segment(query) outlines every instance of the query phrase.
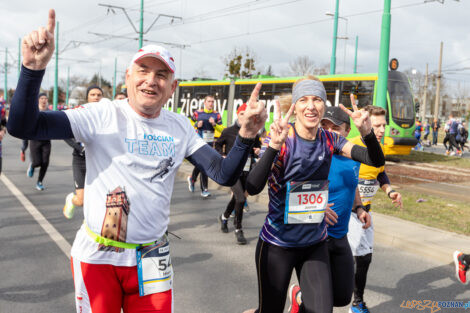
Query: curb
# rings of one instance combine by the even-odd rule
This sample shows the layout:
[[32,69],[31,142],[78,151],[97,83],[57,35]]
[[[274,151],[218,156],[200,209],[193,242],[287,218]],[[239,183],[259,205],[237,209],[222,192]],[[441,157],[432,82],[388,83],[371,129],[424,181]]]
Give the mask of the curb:
[[[453,262],[453,252],[456,250],[470,251],[470,237],[434,228],[420,224],[400,219],[395,217],[373,212],[374,231],[375,231],[374,239],[376,243],[396,248],[432,260],[440,265],[446,265]],[[178,178],[186,180],[188,176],[192,173],[193,167],[190,163],[185,161],[181,165],[177,173]],[[266,188],[259,194],[255,196],[250,196],[250,202],[255,202],[265,206],[266,208],[269,200]],[[230,188],[222,186],[209,179],[209,188],[213,190],[223,190],[230,194]]]

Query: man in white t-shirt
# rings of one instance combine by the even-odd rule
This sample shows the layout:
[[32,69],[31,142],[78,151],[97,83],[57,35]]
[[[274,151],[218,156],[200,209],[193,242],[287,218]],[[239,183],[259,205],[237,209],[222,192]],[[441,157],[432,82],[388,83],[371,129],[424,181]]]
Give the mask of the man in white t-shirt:
[[144,312],[172,312],[172,270],[169,244],[165,235],[169,221],[169,206],[176,172],[185,158],[217,182],[224,185],[234,184],[241,172],[260,128],[264,126],[267,115],[264,106],[256,101],[261,84],[255,87],[249,102],[238,138],[231,153],[224,159],[198,136],[185,116],[161,109],[177,87],[177,82],[174,78],[175,60],[165,48],[152,45],[143,47],[134,55],[126,72],[127,99],[111,101],[104,100],[98,105],[85,105],[77,109],[58,112],[39,112],[32,103],[31,96],[37,94],[46,67],[54,50],[55,11],[50,10],[47,28],[40,28],[24,37],[22,43],[23,65],[15,96],[12,100],[10,119],[7,125],[9,132],[14,136],[26,139],[65,139],[73,137],[84,144],[87,150],[84,208],[85,221],[78,232],[72,247],[72,268],[74,277],[77,312]]

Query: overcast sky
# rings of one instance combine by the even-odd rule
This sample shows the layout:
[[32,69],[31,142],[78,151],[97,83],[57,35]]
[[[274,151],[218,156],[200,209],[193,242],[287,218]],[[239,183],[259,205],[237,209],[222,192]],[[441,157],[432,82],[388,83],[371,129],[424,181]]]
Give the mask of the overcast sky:
[[[276,76],[285,74],[291,61],[297,57],[307,55],[319,66],[329,66],[332,48],[333,18],[325,14],[329,12],[334,13],[335,0],[144,0],[144,31],[148,28],[158,14],[164,14],[182,17],[182,21],[161,17],[143,38],[148,40],[188,45],[183,49],[168,45],[177,63],[177,77],[190,78],[199,74],[218,79],[224,75],[223,57],[233,49],[249,47],[256,54],[256,67],[263,72],[270,64]],[[2,24],[0,31],[0,59],[3,64],[5,57],[5,48],[8,48],[8,88],[16,86],[17,74],[18,40],[32,30],[46,25],[48,8],[54,8],[59,26],[59,78],[66,79],[68,66],[71,74],[90,78],[101,69],[102,76],[111,82],[114,70],[114,61],[117,57],[119,82],[131,57],[138,49],[137,35],[121,9],[114,9],[114,13],[97,4],[101,3],[125,7],[136,28],[140,17],[140,0],[83,0],[79,1],[27,0],[15,1],[1,0]],[[413,68],[423,72],[428,62],[430,71],[437,71],[440,43],[444,42],[443,69],[470,68],[470,0],[427,1],[421,0],[392,0],[392,15],[390,57],[398,58],[401,70]],[[346,18],[339,20],[338,36],[350,38],[337,40],[337,73],[353,73],[355,37],[359,36],[358,61],[358,72],[377,72],[383,0],[340,0],[339,16]],[[470,70],[447,73],[450,81],[470,88]],[[43,84],[47,88],[54,83],[54,60],[50,62]],[[120,38],[105,39],[90,32],[119,36]],[[0,78],[1,89],[4,85],[4,74]],[[74,47],[72,42],[84,42],[78,47]]]

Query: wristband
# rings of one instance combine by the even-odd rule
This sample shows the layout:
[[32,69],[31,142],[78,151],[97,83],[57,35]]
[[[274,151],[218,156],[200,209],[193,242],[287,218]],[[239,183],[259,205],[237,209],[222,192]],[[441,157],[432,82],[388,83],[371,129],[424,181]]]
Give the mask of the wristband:
[[239,138],[241,143],[247,145],[251,145],[255,143],[256,137],[252,138],[245,138],[239,135],[238,134],[238,138]]
[[357,214],[357,210],[360,208],[362,208],[365,212],[365,207],[361,204],[356,206],[352,209],[352,212]]
[[392,192],[396,192],[396,191],[392,189],[393,190],[390,190],[387,194],[390,199],[390,195]]

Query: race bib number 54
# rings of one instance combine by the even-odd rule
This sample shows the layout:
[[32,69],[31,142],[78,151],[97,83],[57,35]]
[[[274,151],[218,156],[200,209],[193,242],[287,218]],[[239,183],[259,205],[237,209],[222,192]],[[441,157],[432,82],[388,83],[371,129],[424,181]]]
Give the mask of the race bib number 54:
[[286,202],[286,206],[284,220],[284,224],[295,224],[320,223],[324,220],[325,211],[328,201],[328,180],[324,181],[292,182],[288,182],[287,187]]
[[148,246],[140,247],[136,249],[138,275],[139,291],[140,296],[142,296],[166,291],[172,288],[173,273],[170,255],[169,242],[165,240],[163,243],[156,244]]

